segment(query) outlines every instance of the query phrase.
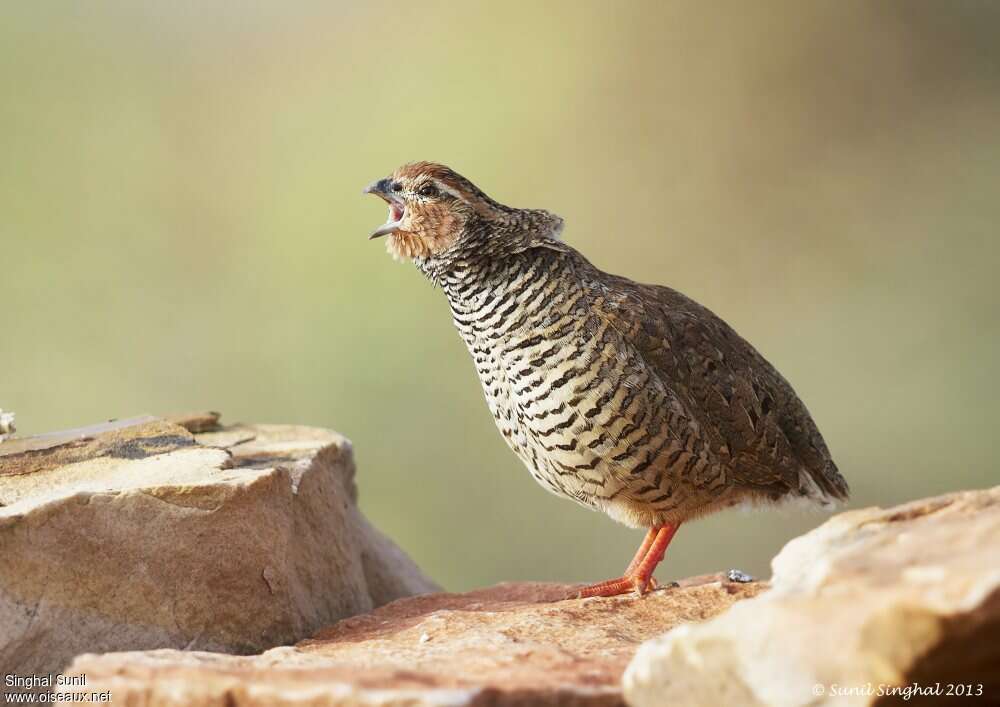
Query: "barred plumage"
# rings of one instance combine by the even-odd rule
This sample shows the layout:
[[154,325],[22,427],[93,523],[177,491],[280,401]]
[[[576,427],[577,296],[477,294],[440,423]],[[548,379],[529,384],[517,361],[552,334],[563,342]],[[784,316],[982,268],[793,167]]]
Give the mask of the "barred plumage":
[[653,529],[623,579],[597,585],[584,593],[605,594],[649,586],[651,572],[680,522],[741,502],[777,502],[798,496],[824,505],[847,497],[848,489],[810,415],[784,378],[752,347],[712,312],[670,288],[640,284],[602,272],[559,238],[563,220],[545,211],[510,208],[497,203],[463,178],[442,165],[417,162],[368,187],[390,203],[390,221],[373,235],[389,235],[389,251],[412,260],[447,295],[455,325],[473,357],[488,403],[501,434],[541,486],[629,525]]

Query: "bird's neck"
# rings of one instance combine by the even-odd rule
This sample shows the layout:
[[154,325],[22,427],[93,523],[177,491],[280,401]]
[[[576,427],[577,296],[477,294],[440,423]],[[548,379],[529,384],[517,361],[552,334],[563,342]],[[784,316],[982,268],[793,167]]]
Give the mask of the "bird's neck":
[[463,281],[486,266],[488,259],[484,253],[489,247],[491,242],[486,229],[467,230],[461,234],[452,247],[440,253],[431,256],[414,258],[413,261],[417,268],[433,283],[446,291],[459,281]]
[[456,262],[437,279],[449,302],[453,317],[468,344],[472,335],[495,335],[508,334],[523,324],[521,316],[529,305],[535,305],[554,296],[554,291],[569,285],[573,279],[573,252],[535,247],[495,255],[489,259],[475,258]]
[[511,270],[521,267],[524,258],[520,256],[527,251],[539,248],[566,251],[572,250],[557,240],[564,224],[561,218],[547,211],[532,209],[511,209],[504,206],[504,211],[495,213],[490,219],[473,218],[466,222],[462,232],[449,249],[435,255],[414,258],[414,264],[426,277],[446,291],[450,300],[461,297],[466,286],[479,285],[491,279],[500,282],[510,276]]

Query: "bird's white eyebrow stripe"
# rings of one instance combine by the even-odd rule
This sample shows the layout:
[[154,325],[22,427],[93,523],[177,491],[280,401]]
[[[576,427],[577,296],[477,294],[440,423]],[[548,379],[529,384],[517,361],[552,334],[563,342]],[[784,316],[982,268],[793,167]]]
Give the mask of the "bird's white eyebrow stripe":
[[461,195],[455,190],[449,186],[437,179],[431,180],[435,183],[440,190],[449,194],[453,197],[457,199],[461,199]]

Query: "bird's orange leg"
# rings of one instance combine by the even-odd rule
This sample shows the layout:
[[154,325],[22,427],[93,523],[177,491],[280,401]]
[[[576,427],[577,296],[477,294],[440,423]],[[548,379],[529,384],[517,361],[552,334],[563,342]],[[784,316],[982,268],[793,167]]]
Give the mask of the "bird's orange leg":
[[658,531],[658,527],[653,527],[648,530],[641,545],[626,569],[623,575],[625,577],[632,575],[647,554],[650,547],[656,538]]
[[646,591],[656,567],[662,558],[680,524],[665,524],[649,531],[633,561],[622,577],[585,587],[578,594],[579,598],[599,596],[607,597],[635,591],[641,595]]

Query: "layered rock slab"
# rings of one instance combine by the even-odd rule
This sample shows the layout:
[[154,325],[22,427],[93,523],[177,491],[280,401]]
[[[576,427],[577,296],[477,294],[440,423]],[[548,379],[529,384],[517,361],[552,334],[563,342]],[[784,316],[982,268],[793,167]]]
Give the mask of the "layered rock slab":
[[278,425],[219,426],[216,415],[198,415],[169,420],[147,417],[5,442],[0,447],[0,668],[11,674],[58,672],[78,653],[168,647],[247,654],[295,642],[344,617],[366,612],[393,599],[438,589],[400,550],[368,523],[356,505],[355,469],[350,443],[337,433],[315,428]]
[[642,646],[624,675],[625,697],[635,706],[726,704],[782,706],[900,704],[1000,704],[1000,487],[987,490],[955,493],[886,509],[872,508],[839,514],[818,528],[788,543],[773,561],[772,590],[702,624],[682,626]]
[[111,690],[115,703],[153,706],[340,705],[622,705],[620,677],[638,644],[683,622],[701,621],[764,589],[763,583],[736,584],[712,577],[695,579],[689,586],[655,591],[641,599],[634,596],[561,601],[574,587],[555,584],[506,584],[465,594],[434,594],[399,600],[363,616],[344,620],[294,647],[277,648],[251,658],[176,651],[160,651],[79,657],[68,670],[73,674],[86,674],[90,689]]

